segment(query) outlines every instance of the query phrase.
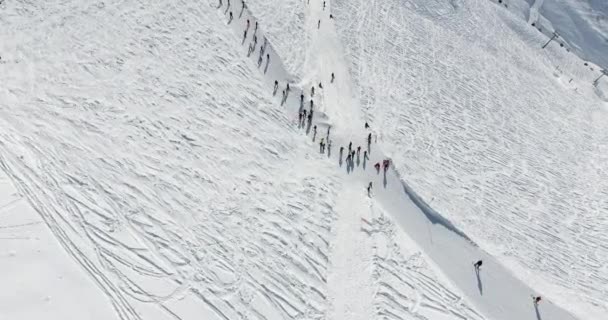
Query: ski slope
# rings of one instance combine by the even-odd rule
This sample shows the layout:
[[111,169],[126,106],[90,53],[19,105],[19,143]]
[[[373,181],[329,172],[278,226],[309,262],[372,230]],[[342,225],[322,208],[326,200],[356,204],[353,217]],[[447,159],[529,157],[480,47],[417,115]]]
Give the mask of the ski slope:
[[[436,112],[452,112],[456,103],[499,101],[504,110],[522,108],[523,94],[546,99],[564,109],[567,103],[583,104],[582,112],[592,111],[598,129],[605,122],[605,106],[576,70],[577,57],[546,57],[536,51],[526,63],[512,57],[495,68],[496,57],[476,67],[473,61],[499,51],[471,25],[494,14],[513,30],[502,39],[504,47],[516,44],[515,52],[523,54],[532,41],[511,17],[479,1],[433,2],[388,2],[381,6],[362,1],[324,1],[258,1],[243,8],[240,1],[215,1],[144,4],[133,2],[88,4],[74,0],[39,3],[3,3],[1,41],[7,44],[2,54],[0,108],[0,164],[72,259],[59,258],[63,268],[81,267],[98,291],[87,294],[87,301],[121,319],[553,319],[598,318],[606,296],[601,285],[590,288],[554,272],[590,253],[578,250],[570,227],[587,228],[580,223],[596,223],[591,239],[599,264],[605,251],[601,216],[580,215],[568,225],[542,211],[530,215],[534,220],[498,219],[503,211],[492,214],[466,204],[467,192],[445,178],[477,180],[488,196],[476,203],[500,205],[516,196],[463,170],[458,146],[484,146],[486,137],[471,145],[469,138],[439,134],[435,126],[459,119],[453,113],[433,118],[409,99],[407,85],[425,90],[416,99]],[[572,233],[550,238],[572,246],[547,257],[540,249],[555,244],[537,236],[537,229],[549,227]],[[490,85],[504,75],[533,77],[501,86],[501,99],[490,100]],[[460,88],[444,84],[470,83],[476,74],[488,83],[480,98],[474,89],[457,95]],[[23,298],[9,315],[0,310],[0,319],[36,319],[22,312],[32,305]],[[581,274],[603,281],[607,271],[583,259]],[[87,318],[59,306],[45,314],[46,319]],[[364,149],[349,163],[339,150],[350,142]],[[530,91],[515,92],[508,104],[505,97],[529,84],[524,81],[540,82],[544,95]],[[298,111],[308,109],[311,98],[315,102],[313,119],[299,124]],[[432,90],[453,90],[452,103],[441,104]],[[529,248],[508,259],[501,246],[517,249],[527,240]],[[585,302],[563,303],[575,293],[597,305],[587,310]],[[372,164],[391,157],[391,169],[377,173]],[[484,124],[486,113],[470,111],[471,124]],[[485,132],[491,141],[503,142],[504,131]],[[537,133],[538,143],[550,146],[550,134]],[[484,157],[464,158],[486,170]],[[536,308],[529,295],[542,293],[544,301]],[[479,258],[485,263],[477,276],[471,264]],[[452,30],[474,30],[468,37],[456,37]],[[602,141],[599,131],[578,133]],[[577,121],[577,113],[563,119],[554,114],[552,120]],[[387,20],[386,12],[398,13],[405,19]],[[318,144],[322,138],[333,143],[321,152]],[[403,44],[412,34],[425,41]],[[597,174],[602,175],[601,153],[597,153]],[[90,315],[89,319],[109,319],[103,312]],[[553,62],[565,60],[561,69],[555,72]],[[470,39],[485,39],[471,50]],[[604,200],[593,197],[598,213]],[[530,128],[514,121],[513,130]],[[445,62],[447,51],[460,53]],[[370,132],[374,139],[368,148],[366,138]],[[433,63],[415,60],[434,56]],[[528,169],[532,178],[544,174]],[[369,195],[365,189],[370,181],[374,184]],[[577,74],[575,83],[564,81]],[[8,280],[15,271],[0,276]],[[292,90],[283,91],[288,80]],[[441,160],[428,161],[443,153]]]

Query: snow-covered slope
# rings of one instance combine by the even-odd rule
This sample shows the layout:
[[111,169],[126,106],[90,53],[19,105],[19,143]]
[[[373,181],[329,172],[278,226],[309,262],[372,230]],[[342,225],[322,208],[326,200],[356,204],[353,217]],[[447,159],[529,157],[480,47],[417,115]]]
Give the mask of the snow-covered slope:
[[594,77],[577,57],[555,46],[543,51],[539,46],[547,40],[531,26],[523,24],[508,11],[487,1],[406,1],[384,1],[382,5],[357,0],[334,2],[337,25],[345,45],[364,112],[381,134],[381,139],[403,176],[424,199],[431,200],[433,208],[450,218],[477,242],[510,266],[517,275],[586,319],[599,317],[607,311],[608,281],[608,222],[606,215],[608,190],[606,165],[608,144],[606,104],[597,98],[591,85]]
[[[588,319],[605,309],[604,220],[578,212],[585,205],[560,188],[569,184],[573,195],[589,191],[574,177],[569,160],[584,155],[598,163],[593,167],[601,180],[604,166],[584,148],[601,145],[605,105],[588,85],[589,72],[577,70],[581,60],[556,50],[550,57],[531,49],[542,37],[487,0],[387,2],[299,0],[253,2],[246,8],[237,0],[143,4],[136,1],[89,4],[74,0],[37,3],[3,2],[0,39],[5,45],[0,66],[0,164],[35,209],[68,254],[97,285],[99,292],[88,294],[92,306],[112,308],[117,319],[534,319],[571,320],[569,309]],[[548,185],[527,220],[506,211],[517,196],[535,191],[528,184],[562,173],[533,162],[523,171],[514,165],[528,161],[535,153],[563,165],[563,184]],[[7,314],[0,309],[0,318],[34,319],[26,297]],[[605,206],[603,181],[594,181],[597,193],[586,195],[598,213]],[[49,310],[46,319],[81,318],[60,307]],[[560,207],[571,221],[541,210],[542,205]],[[314,100],[314,117],[300,123],[297,112],[309,108]],[[377,173],[373,164],[392,156],[391,168]],[[349,161],[345,154],[349,142],[364,148]],[[578,293],[596,306],[587,310],[580,300],[563,301]],[[563,143],[555,142],[557,121],[573,127],[561,128]],[[525,180],[529,186],[508,188],[515,176]],[[529,296],[541,292],[544,301],[536,307]],[[472,263],[480,258],[485,263],[477,275]],[[589,239],[578,231],[594,223]],[[569,279],[558,272],[577,265]],[[508,270],[506,253],[518,254]],[[596,246],[593,252],[580,247],[582,242]],[[595,287],[589,288],[585,278],[598,279]],[[91,314],[90,319],[108,319],[107,314]],[[571,151],[563,158],[554,154],[559,149]],[[511,158],[510,172],[499,162]],[[320,139],[333,142],[320,151]],[[365,119],[372,123],[372,131],[364,129]],[[494,23],[498,37],[485,24]],[[528,98],[536,109],[523,107]],[[65,269],[70,261],[58,256]]]
[[[136,2],[91,5],[77,1],[38,3],[8,3],[3,8],[2,42],[14,44],[2,53],[2,99],[0,103],[0,145],[2,165],[68,253],[96,283],[103,298],[90,303],[109,303],[118,319],[268,319],[373,318],[389,315],[450,319],[482,317],[380,208],[372,214],[362,185],[352,188],[338,164],[337,154],[320,154],[302,129],[298,129],[293,113],[298,107],[295,93],[289,98],[290,113],[272,95],[272,76],[289,77],[264,37],[262,25],[256,33],[252,22],[244,45],[241,36],[249,11],[239,17],[240,3],[216,8],[216,3],[185,2],[142,5]],[[37,305],[22,296],[9,312],[0,311],[1,316],[12,319],[37,319],[37,315],[24,312]],[[56,307],[46,312],[45,319],[81,319],[80,313]],[[263,44],[271,56],[258,65],[258,52]],[[63,292],[40,286],[47,295],[60,296]],[[255,52],[248,57],[247,48],[256,34]],[[105,313],[90,314],[89,319],[109,319]],[[49,301],[58,307],[61,298]],[[32,263],[24,258],[13,263]],[[1,275],[9,279],[14,272]]]
[[571,48],[582,58],[608,69],[608,3],[604,0],[511,0],[510,4],[524,15],[529,24],[534,24],[546,34],[550,34],[556,31],[560,34],[560,42],[566,44],[566,48]]

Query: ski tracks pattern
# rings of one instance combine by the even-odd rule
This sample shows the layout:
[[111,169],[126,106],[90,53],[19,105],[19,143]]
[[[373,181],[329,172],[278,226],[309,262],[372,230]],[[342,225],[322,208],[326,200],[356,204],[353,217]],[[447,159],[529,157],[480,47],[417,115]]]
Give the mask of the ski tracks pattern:
[[311,156],[300,145],[309,143],[293,129],[292,123],[270,99],[256,70],[236,48],[233,34],[218,17],[216,7],[199,2],[149,3],[144,11],[137,2],[89,5],[79,1],[57,2],[47,3],[19,3],[8,12],[6,32],[19,36],[28,55],[16,59],[17,54],[2,54],[6,69],[25,61],[36,65],[38,77],[44,78],[45,86],[26,90],[10,90],[21,85],[16,79],[5,84],[15,98],[0,105],[0,164],[42,217],[62,246],[92,277],[111,302],[119,319],[320,319],[325,312],[328,248],[333,212],[333,196],[339,184],[330,165]]

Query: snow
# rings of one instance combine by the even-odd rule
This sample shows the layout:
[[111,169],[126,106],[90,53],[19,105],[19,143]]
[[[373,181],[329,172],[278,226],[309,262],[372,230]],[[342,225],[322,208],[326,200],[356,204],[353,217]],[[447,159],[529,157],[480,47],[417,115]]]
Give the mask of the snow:
[[556,31],[560,34],[561,42],[571,48],[581,57],[605,68],[608,68],[608,2],[600,0],[516,0],[512,2],[524,13],[529,12],[527,19],[530,24],[534,23],[538,27],[542,29],[545,34],[550,34]]
[[69,315],[73,319],[117,319],[106,299],[91,280],[70,258],[54,239],[52,234],[24,197],[14,186],[4,172],[0,172],[0,240],[1,244],[0,255],[0,279],[3,289],[0,293],[0,319],[27,319],[58,318]]
[[608,119],[604,103],[597,98],[591,85],[594,75],[588,74],[575,55],[539,49],[544,40],[532,27],[524,27],[506,10],[487,1],[466,1],[448,11],[449,6],[438,8],[417,1],[409,8],[400,1],[386,1],[380,7],[366,1],[338,1],[334,6],[338,33],[346,48],[363,113],[379,131],[379,140],[413,190],[425,201],[434,200],[431,206],[482,247],[508,265],[515,274],[582,318],[597,318],[607,310],[608,274],[604,263],[608,257],[606,207],[606,127]]
[[[18,242],[0,260],[2,281],[29,279],[23,293],[0,295],[0,319],[360,319],[576,319],[599,319],[607,307],[605,197],[605,145],[606,103],[597,97],[605,85],[590,86],[598,71],[581,70],[581,59],[556,48],[539,49],[544,37],[508,11],[486,0],[438,1],[328,1],[264,0],[243,5],[237,0],[141,4],[133,1],[90,4],[75,0],[40,3],[2,3],[0,120],[0,164],[19,192],[25,214],[1,224],[31,228],[17,235],[35,234],[41,241]],[[298,112],[314,100],[314,121],[298,124]],[[339,149],[350,142],[364,149],[349,163]],[[391,158],[391,169],[377,173],[372,164]],[[9,186],[0,196],[10,207],[16,191]],[[478,275],[471,264],[479,258],[485,262]],[[535,307],[530,295],[541,294],[544,302]],[[325,151],[319,151],[319,140],[332,141]],[[49,308],[39,305],[45,296],[51,297]],[[31,257],[35,249],[48,254]]]

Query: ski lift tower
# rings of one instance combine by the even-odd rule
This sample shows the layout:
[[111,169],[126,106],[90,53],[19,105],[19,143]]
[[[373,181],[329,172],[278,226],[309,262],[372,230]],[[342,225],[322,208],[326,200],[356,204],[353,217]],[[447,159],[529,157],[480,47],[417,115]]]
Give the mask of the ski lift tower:
[[542,50],[543,49],[551,42],[558,37],[559,37],[559,35],[557,31],[556,30],[553,34],[553,35],[546,44],[542,46]]
[[594,80],[593,85],[596,86],[599,84],[600,79],[604,76],[608,76],[608,68],[606,68],[602,70],[602,74],[596,79]]

